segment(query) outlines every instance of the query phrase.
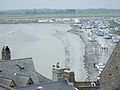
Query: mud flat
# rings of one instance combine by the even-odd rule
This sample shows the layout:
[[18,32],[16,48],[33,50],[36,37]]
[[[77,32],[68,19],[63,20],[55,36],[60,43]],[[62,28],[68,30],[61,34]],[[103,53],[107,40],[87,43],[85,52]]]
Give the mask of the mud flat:
[[85,67],[84,62],[85,49],[85,45],[83,41],[81,40],[83,39],[78,38],[80,37],[72,33],[66,32],[68,31],[64,32],[56,31],[56,34],[55,32],[54,36],[61,41],[64,47],[65,53],[65,67],[69,67],[71,70],[75,72],[75,77],[76,81],[85,81],[87,78],[87,73],[84,67]]
[[99,51],[98,46],[99,44],[96,42],[92,43],[94,42],[89,42],[87,38],[87,36],[84,32],[80,33],[77,33],[73,31],[75,30],[71,30],[70,32],[75,34],[79,36],[80,38],[81,40],[82,38],[82,42],[83,41],[85,45],[85,49],[84,62],[84,67],[87,72],[87,76],[86,81],[91,81],[92,79],[92,81],[97,79],[97,76],[98,72],[94,67],[93,63],[97,62],[97,61],[99,57],[98,53],[99,55],[98,51],[99,53],[98,49]]

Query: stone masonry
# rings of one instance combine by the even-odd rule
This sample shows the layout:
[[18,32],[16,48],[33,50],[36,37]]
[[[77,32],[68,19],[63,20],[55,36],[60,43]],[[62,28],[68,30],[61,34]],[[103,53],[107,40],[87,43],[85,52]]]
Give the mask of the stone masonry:
[[101,74],[100,82],[101,86],[100,84],[101,88],[109,87],[113,88],[114,87],[118,87],[119,89],[120,83],[120,41],[116,46],[112,54],[105,67]]

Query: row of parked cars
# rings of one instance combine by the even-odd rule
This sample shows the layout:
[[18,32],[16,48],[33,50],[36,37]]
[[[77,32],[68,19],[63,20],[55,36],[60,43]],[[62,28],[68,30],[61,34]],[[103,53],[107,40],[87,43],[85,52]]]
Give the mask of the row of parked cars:
[[105,63],[94,63],[94,67],[98,70],[98,79],[100,79],[100,76],[102,71],[105,67]]
[[94,34],[96,34],[98,36],[102,36],[106,39],[111,39],[112,42],[115,43],[119,42],[119,39],[117,35],[104,32],[100,30],[94,30],[90,31]]

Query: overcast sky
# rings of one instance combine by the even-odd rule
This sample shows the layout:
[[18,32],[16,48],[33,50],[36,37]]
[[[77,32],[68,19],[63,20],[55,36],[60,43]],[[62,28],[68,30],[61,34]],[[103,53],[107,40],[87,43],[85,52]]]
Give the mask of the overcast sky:
[[115,9],[120,9],[120,0],[0,0],[0,10],[4,10],[15,9],[36,9],[45,8],[60,9],[79,9],[94,8],[100,8]]

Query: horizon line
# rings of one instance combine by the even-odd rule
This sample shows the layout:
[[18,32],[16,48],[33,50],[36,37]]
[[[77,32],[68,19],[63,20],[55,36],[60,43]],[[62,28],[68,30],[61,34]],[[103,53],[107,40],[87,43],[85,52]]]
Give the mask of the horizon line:
[[59,9],[57,10],[61,9],[60,10],[73,9],[77,9],[75,10],[79,9],[77,10],[81,9],[85,10],[83,9],[104,9],[108,10],[109,9],[116,10],[120,10],[118,7],[118,9],[116,8],[24,8],[22,9],[0,9],[0,11],[4,11],[15,10],[30,10],[37,9],[35,10],[40,9]]

